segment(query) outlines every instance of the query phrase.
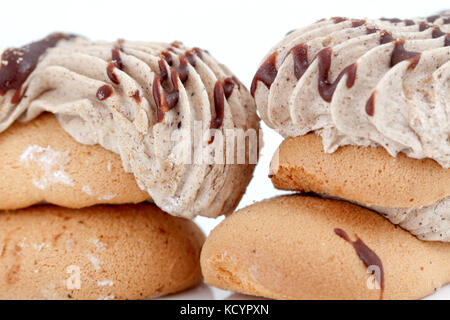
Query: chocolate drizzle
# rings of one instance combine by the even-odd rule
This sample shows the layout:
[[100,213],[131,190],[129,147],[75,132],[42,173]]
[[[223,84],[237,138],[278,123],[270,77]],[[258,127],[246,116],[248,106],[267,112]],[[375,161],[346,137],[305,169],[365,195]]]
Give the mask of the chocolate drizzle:
[[0,95],[5,95],[10,90],[16,90],[16,91],[10,103],[16,104],[20,102],[22,86],[30,74],[34,71],[41,56],[45,53],[47,49],[54,47],[62,40],[67,40],[72,38],[75,36],[59,33],[54,33],[39,41],[34,42],[20,48],[14,48],[5,50],[1,56],[0,75]]
[[336,24],[349,20],[347,18],[341,17],[332,17],[331,20]]
[[115,67],[116,69],[116,65],[112,62],[107,65],[107,75],[108,77],[114,84],[119,85],[120,83],[119,79],[118,79],[116,74],[114,72]]
[[[210,129],[217,129],[221,127],[223,122],[224,116],[224,110],[225,96],[224,87],[222,83],[218,80],[215,84],[214,89],[214,98],[215,116],[211,121],[210,125]],[[212,135],[209,141],[209,144],[213,143],[215,135]]]
[[331,102],[333,95],[338,84],[344,75],[347,75],[346,87],[351,88],[354,84],[356,75],[357,65],[356,63],[350,65],[343,69],[334,82],[330,83],[329,78],[329,71],[331,66],[331,62],[332,48],[326,48],[317,53],[319,74],[318,89],[321,96],[326,102]]
[[419,31],[421,32],[426,30],[430,28],[431,26],[425,22],[421,22],[419,25]]
[[432,23],[436,22],[434,21],[440,18],[440,16],[438,15],[434,15],[427,17],[427,18],[426,20],[431,23]]
[[278,52],[272,53],[260,67],[256,73],[251,85],[251,93],[253,98],[257,87],[257,82],[262,81],[269,90],[276,77],[278,72],[276,68],[276,59]]
[[415,22],[413,20],[407,19],[405,20],[404,21],[405,26],[410,26],[415,25]]
[[105,100],[110,97],[113,93],[113,88],[109,85],[102,85],[97,91],[96,95],[97,99],[101,101]]
[[294,73],[297,79],[300,79],[309,66],[308,57],[308,46],[305,44],[300,44],[291,49],[292,57],[293,55],[294,67]]
[[381,45],[392,42],[395,40],[392,35],[392,34],[384,30],[381,33],[380,39],[380,43]]
[[382,18],[379,20],[383,21],[387,21],[391,23],[398,23],[402,22],[402,20],[398,18]]
[[353,20],[352,23],[352,27],[355,28],[363,25],[367,22],[364,20]]
[[348,235],[344,230],[335,227],[334,231],[336,235],[337,235],[352,245],[355,251],[360,259],[364,264],[368,268],[372,266],[376,266],[379,271],[379,275],[374,272],[376,271],[372,271],[372,275],[375,273],[376,279],[380,286],[380,300],[383,300],[383,295],[385,286],[384,279],[385,278],[383,265],[381,260],[375,252],[371,249],[355,234],[356,240],[352,241]]
[[235,80],[231,77],[229,77],[224,79],[223,86],[225,98],[228,100],[229,98],[232,94],[233,90],[235,86]]
[[370,116],[374,116],[374,109],[375,97],[376,91],[374,91],[371,95],[369,99],[367,100],[365,108],[366,113]]
[[421,55],[421,53],[417,52],[407,51],[404,47],[405,40],[399,40],[394,42],[396,43],[395,44],[391,59],[391,67],[395,66],[397,64],[405,60],[411,61],[410,62],[409,68],[412,69],[417,65],[420,59]]
[[445,35],[445,33],[441,31],[442,30],[438,27],[434,27],[432,31],[432,38],[438,38]]

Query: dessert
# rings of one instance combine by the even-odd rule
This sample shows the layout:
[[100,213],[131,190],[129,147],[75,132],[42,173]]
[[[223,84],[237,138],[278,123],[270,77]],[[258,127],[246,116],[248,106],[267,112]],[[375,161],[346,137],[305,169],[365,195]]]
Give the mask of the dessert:
[[1,284],[0,299],[141,299],[154,297],[183,290],[197,284],[202,279],[198,261],[204,235],[194,223],[188,220],[171,216],[163,212],[152,204],[137,204],[114,206],[102,205],[79,209],[71,209],[46,205],[32,207],[0,214],[0,248]]
[[[227,154],[228,138],[225,131],[258,131],[259,123],[253,100],[245,88],[227,68],[219,63],[206,51],[196,48],[190,49],[177,42],[171,44],[144,42],[132,42],[120,40],[115,43],[93,42],[77,36],[56,33],[21,48],[3,50],[0,74],[0,133],[17,121],[30,122],[43,112],[50,112],[56,115],[62,128],[80,143],[89,145],[96,144],[119,155],[125,171],[133,174],[138,184],[160,208],[171,214],[191,218],[198,215],[215,217],[232,211],[240,199],[251,177],[255,164],[247,160],[238,165],[231,161],[216,161],[215,155]],[[211,134],[222,133],[223,139],[214,139]],[[200,126],[200,138],[196,136],[195,126]]]
[[377,211],[424,240],[450,241],[450,172],[450,113],[448,80],[450,68],[450,17],[446,12],[426,18],[401,20],[397,19],[363,20],[336,18],[321,21],[286,36],[269,54],[256,74],[252,86],[258,110],[266,123],[286,137],[272,163],[270,175],[276,187],[289,190],[313,192],[354,202]]
[[23,47],[0,50],[0,172],[2,179],[0,186],[0,299],[144,299],[177,292],[198,284],[201,280],[199,257],[204,235],[194,223],[186,219],[200,215],[214,217],[234,210],[248,185],[258,158],[259,120],[253,98],[236,77],[205,50],[184,47],[180,42],[166,43],[118,41],[113,43],[95,42],[73,35],[55,33]]
[[429,295],[450,281],[450,271],[448,264],[450,257],[450,243],[421,241],[402,229],[395,226],[372,211],[343,201],[298,195],[288,195],[266,200],[237,211],[223,221],[210,235],[203,246],[201,257],[202,272],[206,283],[224,289],[252,295],[281,299],[417,299]]

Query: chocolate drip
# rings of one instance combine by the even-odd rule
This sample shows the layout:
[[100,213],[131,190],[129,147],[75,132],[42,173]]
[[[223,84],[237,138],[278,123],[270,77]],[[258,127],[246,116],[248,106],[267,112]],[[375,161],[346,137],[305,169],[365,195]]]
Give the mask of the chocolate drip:
[[35,69],[41,56],[45,53],[47,49],[54,47],[62,40],[69,40],[75,36],[60,33],[56,33],[50,35],[43,39],[19,48],[6,49],[1,56],[0,73],[0,95],[5,95],[10,90],[17,90],[13,97],[11,103],[16,104],[21,100],[21,92],[22,86],[29,76]]
[[383,21],[387,21],[391,23],[398,23],[402,22],[402,20],[398,18],[382,18],[379,20]]
[[341,17],[332,17],[331,20],[336,24],[349,20],[347,18]]
[[421,55],[421,53],[417,52],[407,51],[404,47],[405,40],[400,40],[399,41],[395,41],[395,46],[392,54],[391,61],[391,67],[395,66],[397,64],[402,61],[406,60],[410,60],[410,64],[409,68],[413,69],[418,63],[420,59]]
[[138,103],[142,102],[141,101],[140,92],[141,91],[137,90],[132,94],[134,95],[129,96],[132,98]]
[[353,20],[352,23],[352,27],[354,28],[364,25],[366,22],[366,20]]
[[436,28],[433,28],[432,33],[432,38],[438,38],[445,35],[445,33],[441,31],[442,30],[438,27],[434,27]]
[[[214,98],[215,116],[211,121],[210,125],[210,129],[217,129],[221,127],[223,123],[224,115],[224,107],[225,99],[224,87],[222,83],[218,80],[215,85],[214,90]],[[213,143],[215,135],[212,135],[209,141],[209,144]]]
[[372,34],[377,32],[378,30],[379,32],[379,29],[375,27],[367,27],[366,30],[366,34]]
[[164,118],[164,114],[170,110],[175,107],[178,102],[179,98],[178,77],[178,73],[174,70],[171,69],[170,82],[169,80],[168,71],[164,62],[161,58],[158,62],[160,70],[160,74],[158,75],[155,74],[153,84],[153,95],[154,99],[157,109],[157,121],[162,122]]
[[374,91],[371,95],[369,99],[367,100],[365,108],[366,113],[370,116],[374,116],[374,110],[375,96],[376,92]]
[[229,77],[224,79],[223,86],[225,98],[228,100],[232,93],[235,85],[235,82],[233,78]]
[[119,85],[120,83],[119,79],[118,79],[116,74],[114,72],[115,67],[116,67],[115,63],[112,62],[107,65],[107,75],[108,77],[114,84]]
[[392,35],[392,34],[386,31],[382,31],[381,34],[380,39],[380,43],[381,45],[392,42],[395,40]]
[[113,48],[111,52],[112,52],[112,61],[118,69],[123,70],[124,66],[122,61],[120,51],[123,50],[122,47],[117,47]]
[[251,93],[253,98],[257,87],[257,82],[262,81],[269,90],[277,75],[278,70],[276,68],[276,59],[278,52],[274,52],[274,53],[270,55],[267,59],[260,67],[256,73],[251,85]]
[[319,77],[318,86],[319,92],[321,96],[325,101],[330,102],[337,86],[340,81],[344,75],[347,75],[346,87],[351,88],[354,84],[356,75],[357,65],[356,63],[350,65],[343,69],[334,82],[330,83],[329,78],[329,71],[331,66],[331,62],[332,48],[325,48],[317,54],[318,61]]
[[427,18],[426,20],[431,23],[432,23],[436,22],[434,21],[440,18],[440,16],[438,15],[434,15],[427,17]]
[[309,66],[308,57],[308,46],[305,44],[300,44],[291,49],[292,54],[294,63],[294,73],[297,79],[300,79]]
[[[378,267],[380,273],[376,279],[380,286],[380,300],[383,300],[384,287],[384,270],[383,265],[381,260],[375,252],[371,249],[355,234],[356,241],[352,241],[348,235],[344,230],[335,227],[334,231],[336,235],[337,235],[352,245],[355,251],[360,259],[364,264],[367,268],[371,266],[375,266]],[[376,272],[374,271],[371,273],[373,274]]]
[[419,31],[421,32],[426,30],[431,27],[430,25],[425,22],[421,22],[419,25]]
[[96,95],[97,99],[101,101],[105,100],[110,97],[113,93],[113,88],[109,85],[102,85],[97,91]]

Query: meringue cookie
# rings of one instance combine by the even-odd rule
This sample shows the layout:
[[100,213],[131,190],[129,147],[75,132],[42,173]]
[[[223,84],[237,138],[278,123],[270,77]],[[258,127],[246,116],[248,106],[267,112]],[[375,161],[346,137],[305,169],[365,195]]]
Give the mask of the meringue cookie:
[[[343,145],[382,146],[394,157],[400,152],[417,159],[432,158],[445,168],[450,168],[450,134],[449,109],[446,80],[450,58],[446,56],[450,42],[450,17],[444,13],[427,19],[405,20],[393,19],[371,20],[353,20],[342,18],[334,18],[318,22],[306,28],[290,33],[266,56],[252,83],[252,92],[262,119],[271,127],[278,130],[284,137],[302,135],[313,131],[321,136],[325,151],[331,153]],[[411,94],[414,90],[405,84],[428,89],[419,90],[420,94]],[[424,119],[424,115],[430,113],[430,119]],[[391,86],[395,76],[396,86]]]
[[[245,88],[228,69],[212,58],[208,52],[197,48],[190,49],[177,42],[171,44],[159,43],[119,41],[115,43],[92,42],[80,37],[60,34],[53,34],[43,40],[22,48],[5,50],[2,55],[2,66],[0,70],[0,132],[4,131],[15,121],[31,121],[44,112],[50,112],[55,114],[64,130],[79,142],[85,144],[97,144],[120,155],[125,171],[133,173],[140,188],[146,191],[157,205],[169,214],[191,218],[197,215],[213,217],[231,212],[237,205],[251,178],[256,161],[245,160],[243,164],[227,161],[211,161],[228,152],[235,156],[228,146],[236,137],[227,137],[227,130],[254,131],[259,135],[259,121],[253,99]],[[249,156],[249,150],[244,149],[244,156]]]

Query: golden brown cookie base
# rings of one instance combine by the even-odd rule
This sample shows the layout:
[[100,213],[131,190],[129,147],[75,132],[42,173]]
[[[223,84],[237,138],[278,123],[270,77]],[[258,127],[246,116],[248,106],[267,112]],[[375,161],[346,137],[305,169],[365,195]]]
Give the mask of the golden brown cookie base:
[[[383,264],[385,279],[384,299],[415,299],[427,296],[450,281],[450,243],[433,243],[421,241],[402,229],[396,227],[382,217],[371,211],[342,201],[292,195],[279,197],[260,202],[238,211],[230,216],[213,231],[205,243],[202,252],[201,260],[202,270],[206,283],[219,288],[257,296],[279,299],[380,299],[380,290],[374,289],[374,279],[356,253],[352,245],[334,233],[335,228],[339,228],[347,232],[352,241],[356,240],[356,235],[379,256]],[[368,283],[373,286],[369,290]]]
[[406,157],[403,153],[395,158],[391,156],[382,148],[347,146],[339,148],[336,152],[329,154],[324,152],[320,136],[313,134],[284,140],[271,162],[271,176],[274,186],[279,189],[312,192],[345,199],[368,205],[377,205],[382,207],[403,208],[420,207],[430,205],[440,200],[450,196],[450,170],[442,167],[436,162],[429,159],[419,160]]
[[[170,216],[151,204],[110,206],[104,205],[81,209],[68,209],[52,206],[37,206],[22,210],[0,213],[0,299],[141,299],[173,293],[196,285],[201,279],[199,256],[204,236],[198,227],[191,221]],[[79,286],[77,289],[77,272],[79,272]]]
[[84,145],[79,143],[63,130],[54,116],[49,114],[44,114],[37,119],[25,124],[17,122],[11,127],[0,135],[0,174],[2,178],[0,182],[0,209],[13,209],[24,208],[34,204],[45,202],[69,208],[80,208],[103,203],[113,204],[132,203],[138,203],[149,199],[148,194],[138,188],[134,176],[124,171],[121,160],[119,156],[97,145]]

